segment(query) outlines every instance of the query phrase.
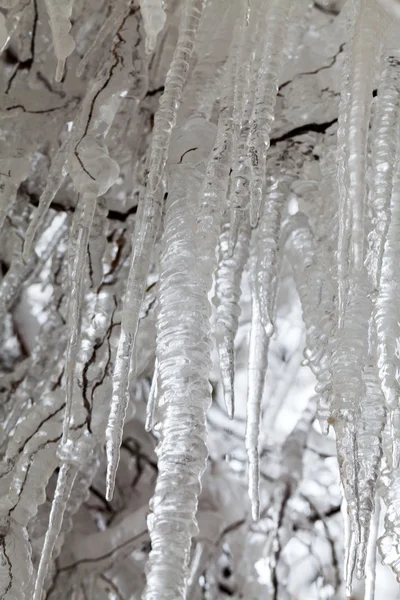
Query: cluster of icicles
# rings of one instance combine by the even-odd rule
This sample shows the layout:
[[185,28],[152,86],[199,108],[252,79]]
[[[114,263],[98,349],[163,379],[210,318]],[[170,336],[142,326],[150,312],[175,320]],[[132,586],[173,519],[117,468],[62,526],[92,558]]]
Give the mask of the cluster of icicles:
[[[207,461],[206,414],[211,401],[210,373],[213,338],[217,344],[227,413],[234,419],[234,341],[238,326],[241,277],[247,263],[252,287],[252,319],[250,340],[246,443],[252,516],[257,519],[260,511],[258,446],[261,404],[270,338],[273,334],[281,260],[289,260],[301,302],[307,337],[305,357],[317,380],[318,414],[323,431],[334,428],[344,497],[348,507],[346,583],[350,591],[353,572],[363,579],[371,522],[378,494],[387,505],[384,534],[377,542],[382,556],[400,578],[400,380],[400,316],[400,51],[385,44],[399,3],[379,0],[350,0],[344,9],[347,22],[336,153],[327,154],[317,194],[329,194],[330,219],[310,224],[304,213],[288,214],[287,200],[296,176],[296,156],[282,156],[269,145],[278,89],[295,25],[310,8],[308,0],[182,0],[176,45],[155,119],[145,181],[139,200],[107,421],[80,422],[74,399],[77,356],[83,334],[82,304],[87,284],[87,249],[99,200],[119,179],[119,165],[107,152],[107,135],[126,95],[139,104],[147,90],[147,70],[160,33],[165,25],[169,5],[161,0],[117,1],[77,69],[82,74],[101,45],[111,38],[109,57],[91,81],[69,132],[53,158],[46,186],[25,235],[23,258],[28,261],[50,205],[68,176],[79,197],[69,237],[68,258],[69,277],[68,334],[64,373],[65,391],[33,414],[40,436],[26,439],[24,421],[14,426],[6,457],[14,472],[9,492],[0,502],[4,533],[3,547],[11,570],[18,561],[18,577],[11,580],[4,598],[23,599],[31,577],[25,526],[43,498],[30,498],[31,506],[18,503],[33,453],[44,452],[47,477],[60,465],[49,522],[34,587],[33,600],[43,599],[46,577],[73,484],[105,442],[107,455],[107,499],[112,499],[134,364],[135,341],[154,250],[160,247],[157,298],[157,340],[155,373],[148,403],[147,430],[159,423],[158,477],[148,519],[151,544],[144,600],[184,599],[192,536],[196,535],[196,512],[201,479]],[[45,0],[58,61],[55,79],[62,80],[66,61],[75,48],[69,32],[73,1]],[[0,217],[3,223],[29,168],[23,158],[15,157],[2,166]],[[6,47],[27,3],[1,1],[1,46]],[[96,310],[100,313],[97,335],[105,335],[113,307],[110,301]],[[62,437],[53,433],[49,410],[64,413]],[[193,50],[207,38],[207,29],[214,32],[200,61]],[[213,287],[216,318],[212,328],[210,292]],[[138,27],[145,27],[146,45],[139,44]],[[52,452],[44,442],[53,439]]]

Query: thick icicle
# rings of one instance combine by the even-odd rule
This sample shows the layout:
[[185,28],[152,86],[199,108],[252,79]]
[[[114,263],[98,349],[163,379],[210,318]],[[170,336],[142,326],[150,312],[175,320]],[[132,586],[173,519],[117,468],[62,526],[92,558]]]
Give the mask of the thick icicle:
[[162,0],[140,0],[140,4],[146,35],[146,51],[150,53],[154,51],[158,34],[160,33],[164,26],[166,18]]
[[366,260],[366,264],[372,284],[376,290],[379,286],[384,248],[390,220],[390,200],[392,193],[396,151],[399,128],[400,76],[398,61],[395,57],[386,58],[386,64],[379,84],[374,114],[372,133],[372,159],[371,190],[370,195],[373,213],[373,228],[368,237],[368,252]]
[[375,73],[378,66],[384,34],[389,24],[388,15],[377,5],[375,0],[361,0],[359,12],[356,18],[350,56],[346,65],[343,78],[338,135],[338,177],[340,198],[339,217],[338,262],[339,304],[339,322],[341,327],[346,308],[348,291],[347,286],[347,276],[352,269],[361,270],[364,260],[364,245],[365,229],[364,218],[367,189],[366,182],[367,141]]
[[161,181],[167,158],[171,133],[175,123],[183,86],[187,76],[197,30],[203,7],[203,0],[186,0],[184,7],[177,46],[166,79],[164,93],[160,100],[160,106],[155,118],[146,189],[140,200],[133,242],[132,256],[130,269],[124,301],[121,330],[114,373],[110,415],[106,432],[107,444],[107,499],[112,498],[119,458],[119,449],[122,438],[122,430],[129,398],[129,383],[132,355],[151,256],[161,217],[162,206]]
[[248,216],[245,214],[239,230],[237,243],[232,256],[230,250],[230,224],[226,222],[220,235],[218,267],[216,275],[215,294],[214,302],[216,309],[215,336],[219,357],[225,403],[229,417],[234,418],[234,385],[235,339],[239,323],[240,310],[241,282],[243,271],[249,255],[250,226]]
[[75,43],[69,32],[71,28],[70,18],[72,13],[73,0],[45,0],[45,3],[49,17],[53,40],[54,49],[57,60],[57,66],[55,78],[57,82],[61,81],[64,74],[65,63],[66,59],[73,51],[75,47]]
[[[208,295],[211,288],[218,228],[204,236],[197,235],[196,215],[208,156],[215,138],[215,126],[202,119],[195,118],[188,121],[171,144],[170,169],[170,182],[160,267],[159,310],[157,325],[157,356],[159,373],[161,436],[157,450],[158,460],[158,476],[155,491],[150,506],[152,512],[148,520],[152,549],[150,554],[144,600],[175,600],[184,599],[190,554],[191,538],[197,529],[195,517],[200,489],[200,480],[205,468],[207,455],[206,438],[206,411],[211,402],[211,391],[208,378],[211,365],[210,315],[211,311]],[[188,153],[194,138],[200,148]]]
[[251,503],[253,520],[258,520],[260,512],[259,487],[260,471],[259,446],[260,421],[261,417],[261,405],[267,368],[269,338],[267,336],[262,323],[257,295],[255,289],[254,256],[253,265],[252,314],[249,347],[248,374],[247,411],[245,443],[248,457],[248,490]]
[[[400,390],[399,377],[398,339],[400,338],[399,311],[400,292],[399,288],[400,278],[400,267],[398,258],[400,246],[400,239],[399,234],[400,226],[400,145],[397,142],[397,152],[395,160],[393,187],[390,204],[391,216],[385,243],[383,256],[379,290],[375,305],[375,322],[377,334],[377,347],[379,374],[388,412],[388,417],[392,421],[398,407]],[[394,437],[393,442],[393,451],[398,443]]]
[[266,157],[270,144],[270,132],[274,117],[274,112],[280,75],[284,60],[284,49],[289,17],[294,0],[271,0],[267,13],[267,19],[265,28],[263,32],[265,43],[262,49],[261,62],[257,77],[257,82],[253,110],[251,115],[248,140],[248,150],[250,155],[252,175],[250,181],[250,220],[252,227],[257,224],[259,216],[264,189],[266,173]]

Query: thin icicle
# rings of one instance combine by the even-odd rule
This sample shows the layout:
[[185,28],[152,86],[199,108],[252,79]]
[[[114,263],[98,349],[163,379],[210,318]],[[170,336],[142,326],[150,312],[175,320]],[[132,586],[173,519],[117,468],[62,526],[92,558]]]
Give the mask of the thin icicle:
[[374,114],[372,133],[372,158],[371,191],[370,195],[373,213],[373,228],[368,237],[368,251],[366,263],[373,286],[378,290],[380,279],[384,247],[390,220],[390,200],[392,193],[396,150],[399,127],[400,81],[398,59],[390,57],[386,59],[386,65],[379,84]]
[[68,155],[68,143],[64,142],[59,149],[54,159],[51,164],[50,171],[47,178],[46,186],[39,199],[39,205],[35,212],[25,234],[25,238],[23,250],[23,258],[26,261],[30,255],[33,243],[38,230],[43,222],[49,208],[64,180],[66,175],[64,168]]
[[160,33],[164,26],[166,18],[162,0],[140,0],[140,4],[146,35],[146,50],[148,53],[152,53],[156,46],[157,35]]
[[86,273],[87,250],[91,227],[95,211],[97,198],[95,190],[83,192],[80,202],[81,206],[75,212],[75,221],[72,227],[69,244],[69,252],[71,257],[69,267],[70,290],[68,312],[68,342],[66,354],[66,407],[63,428],[63,444],[67,441],[71,415],[75,378],[76,358],[78,347],[81,319],[82,303],[84,291],[83,283]]
[[378,498],[375,504],[375,510],[372,519],[371,528],[368,543],[367,553],[366,572],[365,589],[364,600],[374,600],[375,598],[376,571],[377,557],[377,540],[379,527],[380,513],[380,499]]
[[106,432],[107,444],[107,499],[112,498],[119,458],[119,450],[122,438],[122,430],[129,398],[129,384],[133,348],[138,326],[140,310],[144,294],[151,255],[161,218],[162,204],[161,181],[167,158],[171,133],[175,123],[183,86],[187,76],[197,30],[203,7],[203,0],[186,0],[182,17],[177,45],[166,79],[164,93],[160,100],[160,107],[155,118],[146,190],[140,199],[134,237],[130,270],[125,295],[120,337],[114,373],[110,415]]
[[231,211],[231,217],[229,247],[229,251],[232,255],[237,241],[239,228],[244,213],[248,212],[249,190],[251,172],[250,157],[248,151],[248,137],[259,63],[261,55],[262,39],[263,34],[261,25],[263,18],[262,3],[255,2],[248,14],[243,4],[242,23],[237,53],[233,110],[233,148],[232,167],[229,197],[229,204]]
[[85,464],[89,457],[92,449],[90,435],[84,435],[77,441],[69,440],[68,444],[63,444],[60,448],[59,453],[62,463],[59,472],[49,517],[49,522],[41,554],[33,596],[33,600],[42,600],[43,590],[48,570],[52,559],[53,551],[60,533],[67,504],[81,464]]
[[374,324],[371,318],[370,323],[370,347],[369,356],[364,369],[364,380],[366,389],[364,398],[361,400],[360,417],[357,428],[357,447],[358,481],[357,487],[358,495],[358,506],[360,526],[360,538],[357,550],[356,575],[359,579],[365,578],[365,563],[367,555],[367,546],[371,535],[370,531],[372,515],[376,506],[375,498],[377,481],[379,476],[382,454],[382,436],[385,420],[384,398],[380,386],[377,366],[376,349],[376,342],[373,328]]
[[225,223],[220,237],[218,267],[216,275],[215,294],[214,303],[216,307],[215,337],[218,350],[225,404],[230,418],[234,417],[234,376],[235,348],[234,344],[239,322],[240,311],[241,281],[244,268],[248,258],[249,252],[250,224],[246,214],[239,229],[238,240],[232,256],[230,250],[230,223]]
[[254,105],[250,121],[248,141],[248,149],[251,159],[252,176],[250,182],[250,222],[253,227],[258,221],[264,189],[266,173],[266,157],[270,144],[270,133],[274,117],[274,113],[280,75],[284,62],[284,49],[289,17],[294,0],[271,0],[267,16],[266,26],[263,32],[265,43],[262,49],[262,57],[260,67],[257,76],[257,86],[255,92]]
[[266,331],[267,335],[271,335],[274,327],[273,320],[279,271],[279,245],[282,211],[288,196],[290,184],[293,178],[290,173],[282,173],[282,175],[272,179],[266,193],[261,219],[257,230],[258,244],[255,285],[259,303],[261,319]]
[[51,508],[49,519],[49,523],[40,557],[40,561],[37,574],[33,596],[33,600],[42,600],[45,581],[51,561],[53,550],[62,526],[62,522],[68,499],[78,471],[75,467],[68,463],[64,462],[61,466],[57,480],[57,484]]
[[69,34],[71,27],[70,19],[72,12],[73,0],[45,0],[45,3],[49,17],[52,34],[54,49],[57,60],[57,65],[55,79],[59,83],[64,75],[65,64],[66,58],[72,53],[75,48],[75,43],[73,39]]
[[[331,396],[332,378],[330,370],[331,364],[331,353],[327,343],[332,330],[332,318],[334,311],[334,290],[323,266],[318,262],[316,245],[306,217],[301,213],[297,213],[295,216],[288,218],[283,227],[281,243],[287,253],[302,306],[303,318],[306,328],[307,345],[304,355],[317,379],[318,383],[315,390],[318,394],[318,414],[323,432],[328,433],[328,423],[332,414]],[[321,338],[325,339],[325,344],[321,344]]]
[[364,245],[365,229],[364,218],[367,188],[366,187],[366,165],[368,128],[370,117],[374,80],[379,61],[384,34],[389,24],[389,17],[377,4],[375,0],[361,0],[358,14],[356,18],[350,58],[344,72],[340,110],[340,122],[338,132],[338,176],[340,197],[338,257],[339,303],[339,322],[342,327],[344,313],[346,309],[348,291],[347,286],[347,277],[350,269],[361,270],[364,260]]
[[[260,512],[259,485],[260,475],[259,442],[261,411],[261,405],[267,368],[269,339],[262,324],[258,300],[253,281],[252,300],[252,313],[249,349],[248,372],[247,413],[245,442],[248,458],[248,490],[251,503],[253,520],[258,520]],[[255,274],[253,265],[253,280]]]

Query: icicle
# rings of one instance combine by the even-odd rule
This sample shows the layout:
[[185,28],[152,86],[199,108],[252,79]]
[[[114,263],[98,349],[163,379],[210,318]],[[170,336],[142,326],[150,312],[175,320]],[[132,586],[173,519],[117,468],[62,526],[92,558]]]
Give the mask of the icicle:
[[[398,406],[398,400],[400,387],[398,378],[399,362],[397,348],[400,335],[398,304],[400,300],[399,290],[400,276],[400,267],[398,259],[400,244],[399,234],[400,228],[400,146],[398,142],[392,194],[390,207],[391,216],[385,243],[378,296],[375,305],[375,322],[377,334],[377,347],[379,374],[382,390],[384,394],[389,418],[392,419]],[[393,451],[396,452],[396,435],[393,439]]]
[[111,499],[119,460],[119,450],[122,434],[122,430],[129,398],[129,380],[131,368],[131,358],[138,326],[139,317],[151,256],[161,217],[162,197],[160,184],[167,158],[171,133],[174,126],[184,84],[188,71],[196,34],[203,6],[203,0],[186,0],[183,12],[178,41],[165,83],[165,91],[160,100],[160,107],[155,117],[147,183],[144,197],[140,198],[132,252],[131,264],[124,302],[120,339],[118,347],[114,375],[110,414],[106,433],[107,443],[107,499]]
[[77,473],[77,469],[70,464],[64,462],[60,469],[49,518],[49,522],[40,559],[33,597],[33,600],[42,600],[43,588],[52,556],[53,549],[61,529],[62,521],[68,498],[74,483]]
[[57,82],[61,81],[64,74],[65,62],[67,57],[72,53],[75,48],[75,43],[73,39],[69,34],[71,26],[70,19],[72,12],[73,0],[45,0],[45,3],[49,17],[52,34],[55,53],[58,61],[55,78]]
[[65,141],[59,149],[51,165],[45,188],[39,199],[39,205],[34,214],[25,234],[25,240],[23,250],[23,257],[26,262],[31,252],[32,245],[38,230],[42,223],[52,202],[63,182],[66,174],[64,168],[67,159],[68,145]]
[[380,388],[379,381],[376,356],[376,344],[373,328],[374,322],[370,319],[370,336],[372,340],[368,359],[364,369],[365,395],[361,401],[360,414],[357,430],[357,447],[358,481],[357,487],[358,497],[358,511],[361,531],[357,551],[356,575],[359,580],[364,578],[365,563],[367,551],[368,540],[372,534],[370,534],[371,515],[373,514],[376,504],[375,500],[376,486],[379,475],[382,453],[382,435],[385,419],[384,399]]
[[364,218],[366,195],[366,162],[367,140],[375,72],[379,63],[377,59],[380,55],[383,36],[389,24],[388,16],[379,8],[374,0],[362,0],[358,16],[356,18],[350,62],[345,68],[340,109],[340,119],[338,133],[338,176],[340,197],[338,257],[339,303],[339,322],[342,327],[344,313],[346,309],[347,299],[346,279],[350,269],[361,270],[364,260],[364,241],[365,229]]
[[[219,19],[219,24],[210,44],[208,43],[206,54],[197,63],[191,75],[185,90],[180,116],[180,120],[198,116],[210,120],[216,99],[220,92],[220,118],[226,110],[232,111],[233,95],[235,52],[235,36],[238,31],[237,25],[232,36],[232,33],[237,15],[237,3],[234,1],[230,3],[221,2],[212,6],[215,18]],[[233,47],[229,55],[230,45]]]
[[[248,151],[248,141],[249,125],[253,104],[253,97],[255,88],[262,43],[262,29],[261,25],[263,17],[262,7],[258,2],[249,13],[243,4],[242,22],[237,53],[233,110],[233,148],[232,167],[229,198],[229,204],[231,211],[229,246],[229,251],[232,256],[237,240],[240,223],[243,217],[242,213],[248,211],[249,185],[251,175],[250,164],[250,157]],[[255,52],[252,50],[255,44]]]
[[164,26],[166,18],[162,0],[140,0],[140,4],[146,36],[146,52],[151,53],[154,51],[158,34],[160,33]]
[[283,226],[281,243],[285,248],[292,270],[302,307],[303,317],[306,327],[307,347],[304,354],[318,382],[316,389],[318,396],[318,412],[322,430],[327,433],[329,420],[332,414],[331,395],[332,378],[330,370],[331,364],[330,350],[327,343],[332,330],[332,318],[334,311],[334,292],[331,282],[322,266],[318,263],[316,246],[305,215],[298,212],[296,215],[287,219]]
[[[161,417],[161,438],[157,448],[158,462],[158,476],[154,495],[150,505],[152,512],[148,520],[152,546],[150,555],[144,600],[155,600],[162,597],[166,600],[184,599],[190,554],[191,538],[197,530],[195,517],[200,489],[200,479],[205,469],[207,456],[205,413],[211,402],[211,391],[208,379],[211,363],[210,316],[211,310],[208,295],[211,288],[217,235],[197,236],[196,213],[208,156],[215,138],[215,126],[202,119],[194,118],[187,122],[171,144],[170,167],[170,182],[160,267],[159,298],[159,311],[157,323],[157,353],[160,395],[159,410]],[[197,151],[189,152],[194,138],[199,145]]]
[[284,174],[280,177],[273,178],[271,184],[266,193],[263,210],[262,217],[257,230],[258,238],[258,247],[255,283],[260,309],[261,319],[267,335],[271,335],[273,331],[273,317],[279,270],[279,242],[282,210],[288,195],[290,183],[292,179],[290,174]]
[[149,393],[146,411],[146,416],[145,429],[148,433],[153,429],[154,425],[154,420],[155,412],[157,404],[158,386],[157,384],[158,374],[157,359],[155,363],[153,376],[151,386]]
[[376,501],[374,514],[372,519],[370,535],[369,536],[367,553],[366,574],[365,589],[364,600],[375,600],[375,594],[376,573],[377,545],[377,539],[379,527],[380,509],[380,498]]
[[385,503],[387,507],[384,523],[384,531],[383,536],[378,539],[378,548],[381,555],[383,564],[390,566],[400,584],[400,538],[399,534],[400,514],[400,469],[395,469],[390,474],[390,480],[387,492],[384,498]]
[[66,507],[72,489],[80,466],[86,463],[88,457],[92,449],[90,436],[83,436],[77,441],[70,441],[60,447],[59,454],[62,461],[61,467],[58,475],[56,488],[53,499],[49,518],[49,522],[41,554],[35,586],[33,600],[42,600],[43,588],[52,557],[54,548],[58,537],[60,533]]
[[373,228],[368,237],[368,251],[366,263],[373,286],[378,290],[380,279],[384,247],[390,220],[390,200],[392,192],[396,150],[399,125],[400,81],[398,67],[398,59],[391,57],[386,60],[386,65],[379,84],[374,114],[373,125],[371,137],[373,141],[372,149],[371,198],[372,209],[374,213]]
[[266,175],[266,156],[270,143],[270,132],[274,117],[274,112],[280,75],[284,60],[284,50],[289,16],[293,5],[293,0],[272,0],[267,15],[266,27],[263,33],[265,44],[262,50],[262,57],[257,79],[253,111],[251,116],[248,140],[248,149],[251,159],[252,176],[250,182],[250,221],[252,226],[256,225],[258,221]]
[[238,328],[240,312],[239,302],[241,294],[241,280],[243,272],[249,253],[250,226],[248,217],[244,217],[239,230],[238,240],[232,257],[230,251],[230,224],[225,224],[220,237],[218,267],[216,275],[215,294],[214,302],[216,309],[215,336],[219,357],[225,403],[229,417],[233,419],[234,413],[234,358],[235,354],[234,343]]
[[[247,414],[245,442],[248,458],[249,481],[248,485],[249,495],[251,503],[253,520],[258,520],[260,512],[259,487],[260,471],[259,446],[260,421],[261,417],[261,405],[267,368],[269,338],[266,334],[262,324],[258,301],[255,289],[252,289],[252,315],[249,348],[248,373]],[[253,278],[254,276],[254,264],[253,266]]]
[[82,302],[84,291],[83,283],[86,272],[85,267],[87,259],[87,251],[90,232],[96,206],[97,195],[94,190],[83,192],[80,202],[82,207],[75,212],[76,218],[72,228],[69,244],[69,252],[71,256],[69,271],[70,291],[68,311],[68,342],[66,356],[66,406],[63,429],[63,444],[67,441],[70,422],[75,379],[76,356],[78,347],[81,319]]

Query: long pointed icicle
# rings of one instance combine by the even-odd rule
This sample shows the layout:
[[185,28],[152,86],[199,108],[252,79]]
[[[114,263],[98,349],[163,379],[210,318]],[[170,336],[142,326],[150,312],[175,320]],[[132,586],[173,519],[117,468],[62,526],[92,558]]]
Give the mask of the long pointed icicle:
[[239,229],[238,238],[233,254],[230,253],[230,223],[225,223],[220,237],[219,250],[219,260],[216,279],[214,303],[216,307],[215,335],[221,372],[225,403],[229,417],[234,418],[234,383],[235,339],[239,323],[240,310],[241,282],[243,271],[249,255],[249,244],[250,226],[248,216],[245,214]]
[[[195,517],[200,489],[200,479],[205,469],[207,456],[206,437],[206,412],[211,402],[211,391],[208,378],[211,365],[210,315],[211,309],[208,298],[215,264],[215,247],[218,231],[204,236],[197,235],[196,213],[205,169],[205,161],[214,141],[215,126],[202,119],[189,120],[174,142],[181,146],[177,154],[184,156],[180,164],[171,165],[170,184],[165,222],[163,251],[160,264],[159,311],[157,322],[157,352],[160,392],[161,438],[157,448],[158,462],[158,476],[154,495],[150,504],[151,512],[148,522],[152,545],[143,600],[173,600],[184,599],[190,554],[191,538],[197,530]],[[194,137],[198,141],[200,157],[196,152],[186,153]]]
[[87,250],[91,227],[95,211],[97,198],[96,190],[84,192],[80,200],[82,208],[77,210],[75,221],[72,227],[69,245],[70,260],[69,279],[71,286],[68,313],[68,342],[66,354],[66,407],[63,428],[63,444],[67,440],[70,423],[73,395],[73,390],[75,383],[75,373],[76,357],[79,339],[83,295],[84,289],[83,284],[86,273]]
[[[361,579],[365,578],[365,566],[367,555],[368,540],[372,534],[371,523],[376,505],[375,496],[382,455],[382,435],[385,419],[384,397],[380,388],[376,357],[376,343],[374,339],[371,345],[367,364],[364,369],[365,395],[361,402],[360,418],[358,423],[357,442],[358,479],[358,499],[360,527],[360,542],[357,548],[356,573],[357,578]],[[370,325],[370,331],[373,326],[373,321]]]
[[258,520],[260,512],[259,485],[260,475],[259,442],[261,411],[261,405],[267,368],[269,338],[267,336],[262,323],[258,299],[254,287],[254,257],[253,259],[253,279],[252,302],[252,312],[249,348],[248,373],[247,412],[245,443],[248,456],[248,490],[251,503],[253,520]]
[[162,199],[158,193],[168,154],[171,132],[175,124],[177,112],[188,71],[196,34],[203,7],[203,0],[186,0],[183,12],[178,41],[165,83],[165,90],[160,102],[160,107],[155,117],[152,145],[149,162],[149,173],[144,197],[140,198],[134,237],[131,264],[124,301],[121,330],[114,373],[110,415],[106,432],[107,446],[107,500],[112,498],[119,458],[119,450],[122,439],[122,431],[129,398],[129,383],[132,355],[151,256],[161,217]]
[[266,156],[270,143],[270,133],[274,117],[274,112],[280,75],[284,61],[284,49],[289,18],[293,4],[293,0],[271,0],[267,16],[266,28],[263,32],[265,44],[262,50],[262,57],[257,79],[257,84],[253,110],[250,121],[250,127],[248,139],[248,150],[250,154],[252,175],[250,182],[250,222],[253,227],[258,221],[263,194],[263,190],[266,172]]
[[23,259],[27,260],[31,252],[32,245],[34,241],[37,232],[42,223],[49,208],[64,180],[66,175],[64,169],[68,156],[68,143],[64,142],[58,150],[54,159],[51,164],[50,170],[47,179],[46,186],[39,199],[39,205],[35,212],[25,234],[25,238],[23,252]]
[[375,600],[376,582],[377,547],[377,540],[379,527],[380,509],[380,499],[377,499],[375,506],[375,510],[372,519],[367,551],[366,566],[365,591],[364,600]]
[[392,194],[397,138],[399,129],[400,93],[400,72],[398,66],[399,61],[394,57],[386,58],[386,64],[379,84],[374,114],[372,133],[373,142],[372,147],[371,202],[374,214],[372,231],[368,234],[368,244],[369,248],[367,256],[366,263],[373,286],[378,289],[380,279],[384,246],[390,219],[390,199]]
[[280,236],[282,211],[289,192],[289,187],[293,177],[289,174],[282,173],[282,175],[272,179],[271,184],[266,192],[261,218],[257,229],[258,243],[255,283],[260,309],[260,315],[267,334],[271,335],[273,331],[273,317],[279,273],[279,240]]
[[62,521],[69,495],[73,486],[78,470],[69,463],[64,462],[61,467],[58,475],[56,488],[49,518],[49,522],[40,559],[33,597],[33,600],[42,600],[43,592],[45,581],[52,557],[53,550],[62,525]]
[[338,254],[339,316],[340,327],[342,324],[347,301],[347,275],[352,269],[361,270],[364,260],[364,243],[365,231],[364,218],[367,189],[366,176],[367,140],[375,72],[379,62],[377,58],[380,54],[384,34],[389,24],[388,16],[377,4],[375,0],[361,0],[359,12],[356,19],[351,49],[351,56],[344,72],[338,134],[338,177],[340,198]]
[[318,263],[316,245],[306,217],[303,213],[298,213],[293,217],[289,217],[283,226],[281,244],[285,246],[285,250],[290,263],[302,307],[303,317],[306,328],[306,337],[307,343],[304,355],[318,381],[316,388],[318,403],[318,411],[323,430],[327,433],[328,423],[332,410],[330,395],[332,380],[330,369],[330,351],[327,344],[321,345],[320,341],[322,335],[326,341],[331,333],[332,325],[334,290],[322,266]]

